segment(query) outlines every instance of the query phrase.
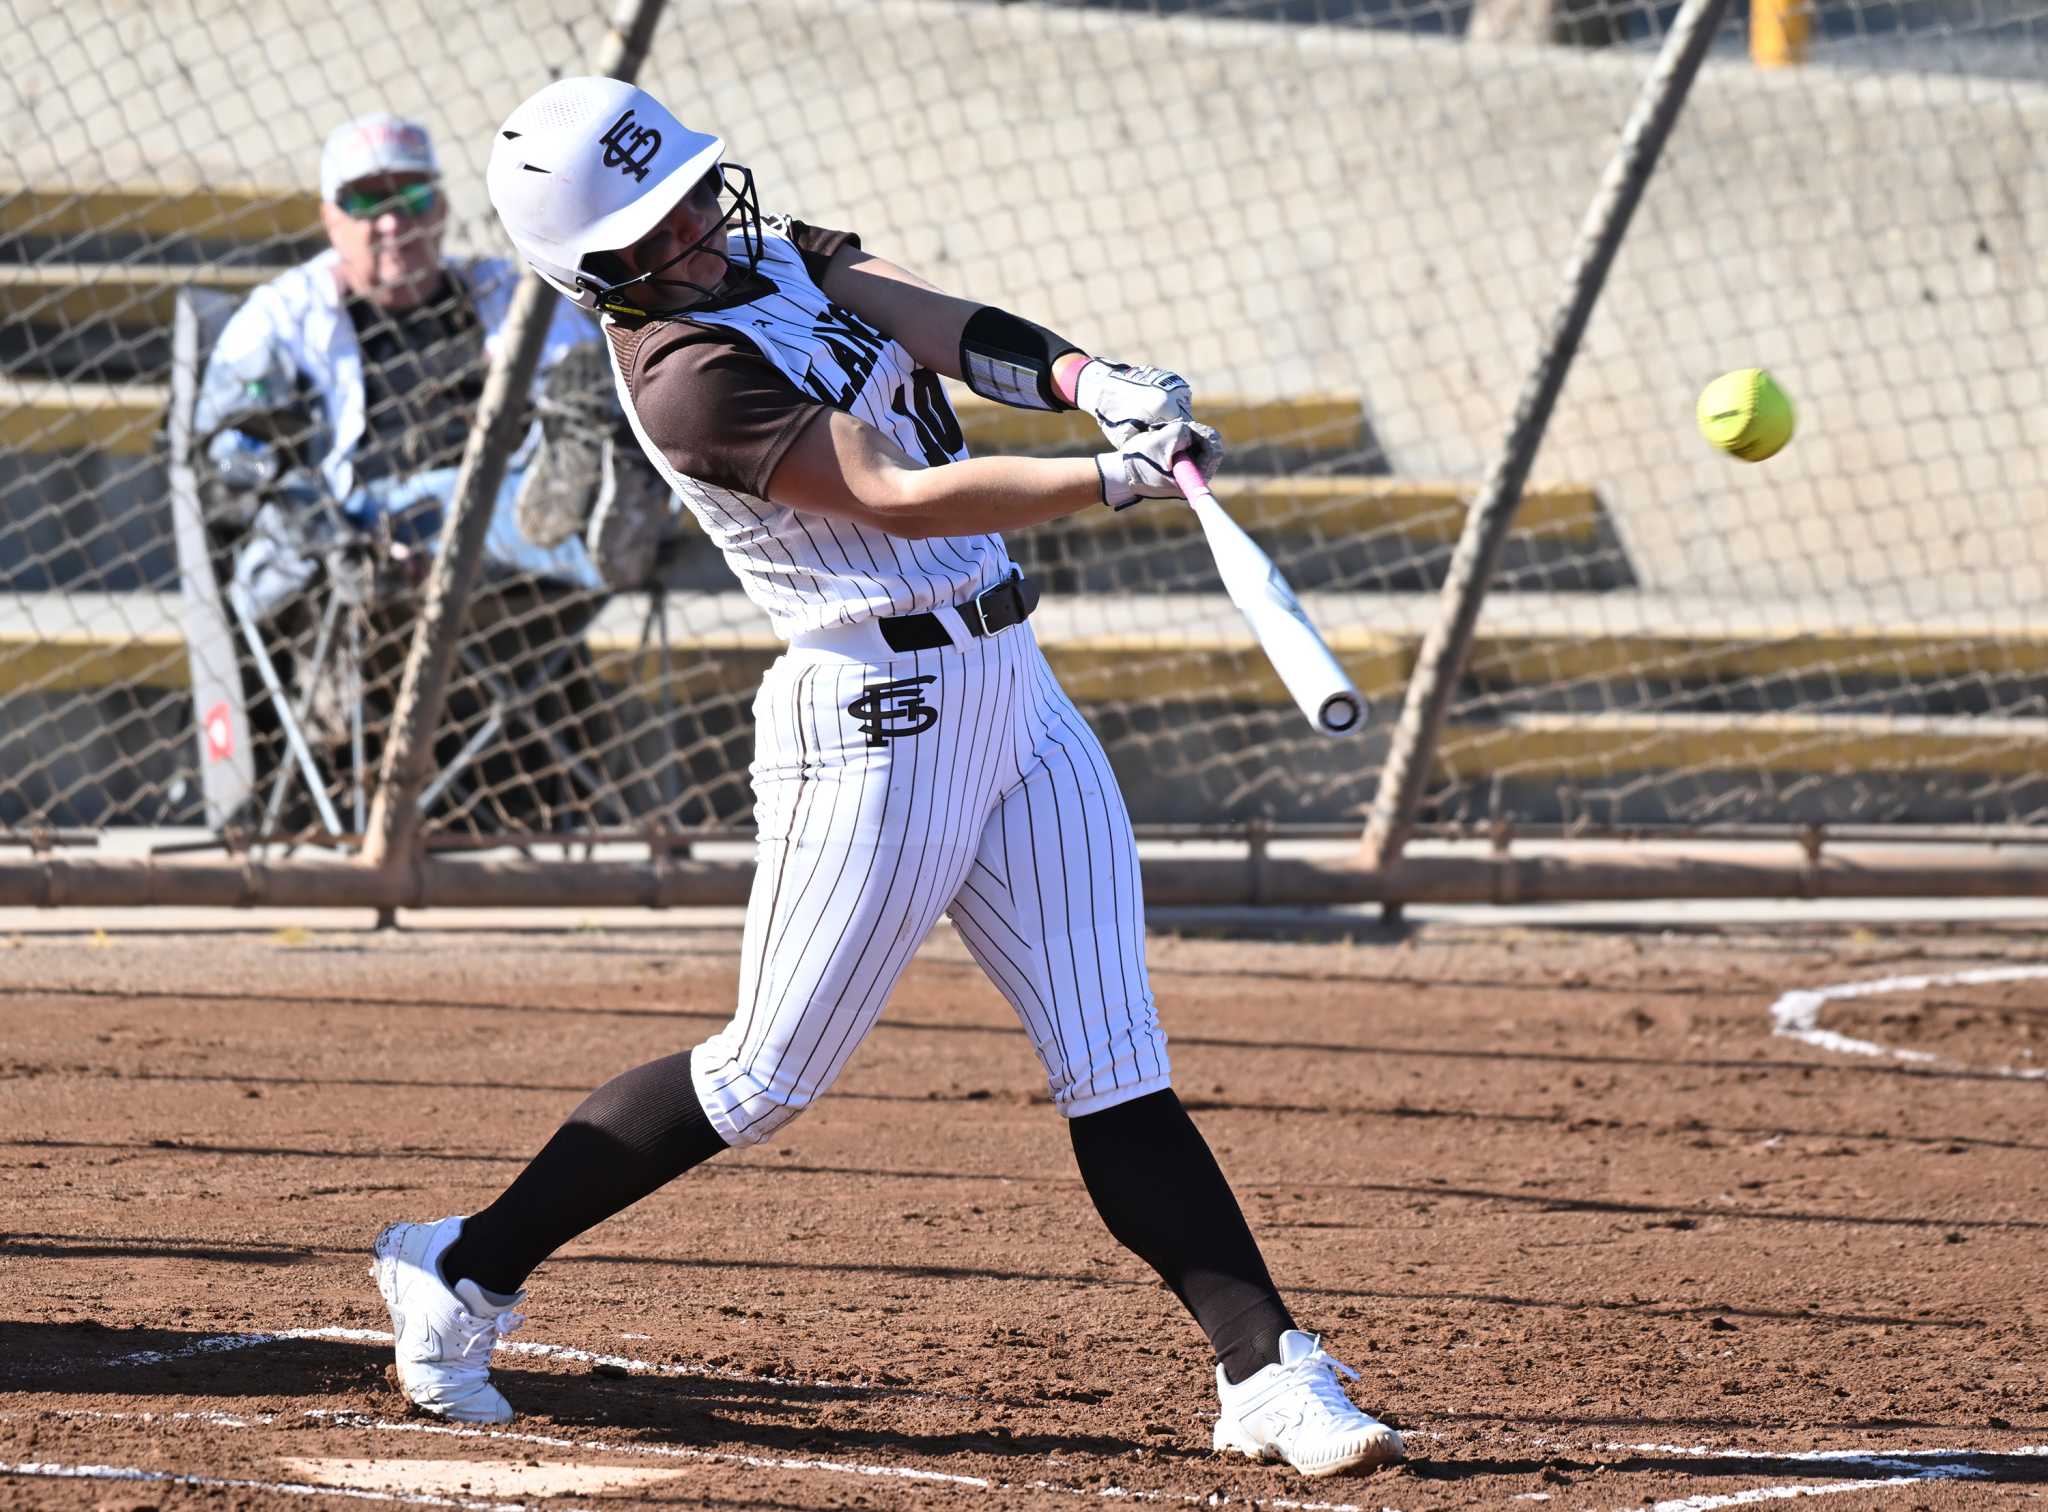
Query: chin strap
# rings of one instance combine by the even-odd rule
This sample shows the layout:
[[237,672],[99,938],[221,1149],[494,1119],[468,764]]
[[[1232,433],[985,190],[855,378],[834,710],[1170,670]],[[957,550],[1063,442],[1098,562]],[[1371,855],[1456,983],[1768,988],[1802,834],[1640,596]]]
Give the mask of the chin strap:
[[[757,267],[764,252],[762,224],[751,171],[738,164],[724,164],[718,170],[733,201],[719,222],[663,265],[623,281],[588,281],[595,308],[602,312],[646,319],[657,313],[620,297],[626,291],[642,287],[686,289],[703,299],[715,298],[734,273],[750,273]],[[710,244],[721,237],[724,243],[716,253],[726,263],[728,274],[710,289],[686,279],[665,279],[660,276],[700,251],[711,250]],[[738,261],[731,254],[731,237],[737,231],[746,254]],[[579,280],[589,276],[579,271]]]

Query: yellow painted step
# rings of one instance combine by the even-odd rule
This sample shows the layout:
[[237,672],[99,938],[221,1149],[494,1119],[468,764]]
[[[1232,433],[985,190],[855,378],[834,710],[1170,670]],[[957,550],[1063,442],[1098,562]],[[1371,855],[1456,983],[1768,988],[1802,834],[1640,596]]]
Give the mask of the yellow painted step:
[[[1651,772],[1760,772],[1850,776],[1921,771],[1956,772],[1996,778],[2031,778],[2048,771],[2048,720],[1821,714],[1556,714],[1517,715],[1495,723],[1447,725],[1435,764],[1443,779],[1589,782]],[[1227,688],[1235,701],[1284,707],[1288,697],[1257,648],[1220,635],[1208,638],[1104,637],[1047,644],[1047,660],[1078,703],[1161,702],[1212,696]],[[160,627],[128,634],[113,631],[29,638],[19,628],[0,638],[0,693],[61,693],[120,688],[185,689],[189,675],[182,639],[175,630]],[[739,633],[675,646],[676,695],[688,699],[750,694],[782,646],[767,636]],[[1353,635],[1337,639],[1340,660],[1386,717],[1411,669],[1412,646]],[[601,677],[611,683],[657,675],[657,665],[627,638],[597,638],[592,644]]]
[[[1284,704],[1289,698],[1258,647],[1245,637],[1221,633],[1205,636],[1098,636],[1047,643],[1046,656],[1074,697],[1090,702],[1230,695],[1244,702]],[[134,630],[115,622],[100,630],[35,631],[21,624],[0,628],[0,693],[83,690],[128,685],[173,689],[189,686],[182,633],[161,617]],[[763,633],[737,632],[672,642],[675,694],[682,699],[751,691],[784,646]],[[1386,700],[1397,692],[1411,669],[1413,648],[1394,638],[1353,631],[1332,635],[1332,648],[1367,696]],[[596,634],[589,639],[599,676],[607,682],[654,681],[661,671],[655,651],[641,652],[636,636]]]
[[[1782,758],[1782,770],[1804,770],[1799,753],[1816,742],[1840,741],[1876,765],[1892,764],[1893,755],[1967,749],[2027,753],[2000,759],[1999,772],[2028,761],[2048,772],[2048,754],[2028,721],[1986,718],[1926,720],[1902,715],[1527,713],[1500,722],[1456,725],[1445,751],[1485,757],[1484,770],[1506,770],[1521,760],[1534,772],[1566,776],[1614,770],[1623,759],[1658,769],[1688,765],[1757,765]],[[1825,668],[1841,675],[2048,677],[2048,627],[1981,631],[1928,628],[1770,640],[1664,635],[1585,641],[1480,632],[1473,651],[1474,670],[1522,673],[1525,686],[1554,680],[1561,671],[1616,676],[1666,660],[1697,680],[1727,680]],[[58,594],[19,601],[25,612],[0,627],[0,691],[81,689],[126,684],[182,688],[186,680],[174,595],[103,595],[88,618]],[[1219,697],[1250,704],[1284,705],[1288,697],[1262,654],[1218,596],[1215,619],[1199,628],[1057,635],[1042,629],[1047,656],[1077,700],[1093,704]],[[757,629],[676,635],[673,666],[682,698],[751,691],[781,645]],[[1350,624],[1327,628],[1331,646],[1361,689],[1387,711],[1412,674],[1419,636]],[[589,640],[606,680],[652,682],[660,673],[654,653],[639,653],[636,634],[599,629]]]
[[183,188],[124,186],[72,189],[0,184],[0,234],[67,239],[93,235],[114,235],[146,238],[259,243],[280,239],[298,239],[320,234],[319,197],[311,191],[250,186],[218,186]]
[[90,691],[113,688],[186,689],[190,684],[189,658],[182,632],[154,628],[134,634],[71,632],[30,639],[16,632],[0,636],[0,695],[40,692]]
[[276,274],[273,268],[167,264],[54,264],[46,266],[0,266],[0,319],[73,330],[93,323],[122,331],[169,331],[177,291],[189,284],[243,295]]
[[115,456],[139,456],[149,451],[167,399],[167,389],[160,385],[112,385],[0,380],[0,449],[31,452],[89,450]]
[[[1109,635],[1040,641],[1047,660],[1072,697],[1085,704],[1219,698],[1255,705],[1286,705],[1291,699],[1261,649],[1246,637],[1221,633],[1207,636]],[[719,693],[751,695],[783,645],[765,636],[737,636],[701,642],[672,642],[674,694],[686,700]],[[1383,703],[1397,697],[1412,667],[1414,647],[1395,637],[1352,631],[1329,636],[1333,651],[1366,698]],[[614,684],[637,680],[651,691],[662,673],[657,653],[640,650],[636,639],[596,637],[591,643],[600,679]],[[4,660],[0,660],[0,688],[8,683]],[[1222,613],[1235,615],[1221,599]]]
[[1534,634],[1479,631],[1467,668],[1468,677],[1489,688],[1526,688],[1577,682],[1723,683],[1804,675],[1894,681],[1963,677],[2048,677],[2048,629],[1966,630],[1907,626],[1900,629],[1812,633],[1795,628],[1724,635],[1696,633],[1599,635],[1555,633]]
[[[1333,541],[1397,532],[1420,545],[1452,544],[1458,539],[1474,489],[1460,483],[1354,475],[1298,477],[1233,476],[1225,473],[1215,481],[1216,496],[1233,518],[1253,533],[1313,532]],[[1533,484],[1526,490],[1514,525],[1518,533],[1540,533],[1550,539],[1590,545],[1597,541],[1602,511],[1593,488],[1572,484]],[[1200,533],[1200,525],[1193,511],[1169,501],[1146,501],[1126,511],[1087,510],[1042,527],[1101,535],[1150,531],[1174,534]]]
[[[33,318],[39,322],[75,324],[91,318],[116,318],[122,327],[168,323],[169,302],[180,282],[245,291],[269,276],[262,270],[161,266],[145,278],[130,278],[116,268],[108,277],[80,280],[69,270],[0,269],[0,308],[15,318]],[[1246,440],[1285,441],[1300,434],[1301,414],[1316,413],[1324,401],[1225,400],[1218,408],[1237,415],[1232,433]],[[1053,445],[1039,431],[1077,418],[984,406],[1000,424],[967,434],[975,452],[1041,450]],[[1304,505],[1328,500],[1328,480],[1304,480],[1296,485]],[[1240,486],[1226,474],[1219,482],[1219,489]],[[1091,422],[1082,421],[1099,443],[1101,437]],[[1356,401],[1350,401],[1354,429],[1357,421]]]
[[[1238,521],[1253,532],[1283,533],[1310,531],[1331,539],[1398,533],[1420,545],[1447,545],[1456,541],[1472,491],[1464,484],[1381,477],[1229,477],[1217,481],[1218,497]],[[53,383],[0,382],[0,444],[35,452],[85,446],[122,456],[144,452],[166,399],[161,386],[136,385],[114,388]],[[1535,484],[1525,492],[1516,530],[1574,544],[1597,544],[1601,508],[1593,490],[1578,484]],[[1044,528],[1105,536],[1149,532],[1184,535],[1200,530],[1192,511],[1161,500],[1120,513],[1090,509]]]
[[[1305,450],[1343,450],[1359,446],[1364,431],[1361,401],[1354,393],[1272,398],[1197,394],[1198,417],[1220,429],[1233,448],[1272,443]],[[977,454],[1060,450],[1095,453],[1107,444],[1093,420],[1078,411],[1045,412],[998,405],[954,385],[949,391],[971,451]]]
[[1437,752],[1437,769],[1454,781],[1489,779],[1583,782],[1647,772],[1731,772],[1854,776],[1916,771],[1959,772],[1988,777],[2038,777],[2048,770],[2048,720],[1820,714],[1526,714],[1488,725],[1448,725]]

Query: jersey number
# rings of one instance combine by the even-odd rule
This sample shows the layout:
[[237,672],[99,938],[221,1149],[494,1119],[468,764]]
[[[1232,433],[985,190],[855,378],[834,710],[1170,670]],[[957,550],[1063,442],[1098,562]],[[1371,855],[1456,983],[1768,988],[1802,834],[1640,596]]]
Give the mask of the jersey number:
[[955,460],[965,438],[936,373],[918,367],[911,375],[909,404],[904,384],[897,387],[890,404],[894,412],[910,421],[917,433],[928,465],[939,466]]

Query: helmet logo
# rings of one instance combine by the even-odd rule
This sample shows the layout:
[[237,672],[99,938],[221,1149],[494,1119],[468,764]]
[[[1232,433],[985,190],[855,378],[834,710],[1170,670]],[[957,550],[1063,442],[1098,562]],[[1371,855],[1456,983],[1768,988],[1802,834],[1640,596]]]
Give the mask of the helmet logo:
[[651,163],[661,144],[661,136],[657,130],[635,125],[633,109],[628,108],[611,126],[601,139],[605,149],[603,160],[604,166],[617,169],[639,181],[644,181]]

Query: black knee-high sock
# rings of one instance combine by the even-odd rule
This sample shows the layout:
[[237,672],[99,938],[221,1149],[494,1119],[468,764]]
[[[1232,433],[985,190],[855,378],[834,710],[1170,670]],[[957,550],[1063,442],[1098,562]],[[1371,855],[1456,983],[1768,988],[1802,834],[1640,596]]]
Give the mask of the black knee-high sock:
[[1278,1337],[1295,1325],[1272,1282],[1265,1263],[1215,1158],[1174,1092],[1166,1089],[1068,1122],[1084,1184],[1112,1235],[1154,1268],[1195,1317],[1233,1385],[1279,1358]]
[[489,1291],[508,1295],[519,1290],[529,1272],[566,1242],[727,1147],[706,1116],[691,1080],[688,1051],[643,1064],[616,1077],[592,1092],[499,1198],[465,1222],[462,1233],[441,1258],[442,1273],[450,1283],[467,1277]]

